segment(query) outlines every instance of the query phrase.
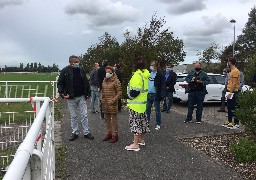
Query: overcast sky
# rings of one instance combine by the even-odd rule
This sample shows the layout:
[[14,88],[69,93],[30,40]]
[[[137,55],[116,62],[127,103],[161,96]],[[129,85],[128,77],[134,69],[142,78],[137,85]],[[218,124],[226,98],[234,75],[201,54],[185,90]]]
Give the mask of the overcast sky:
[[184,41],[185,47],[187,54],[184,63],[190,63],[197,60],[196,52],[206,49],[214,42],[222,46],[231,44],[233,40],[233,26],[230,22],[231,18],[236,20],[236,35],[239,35],[248,19],[248,14],[253,6],[256,4],[255,0],[149,0],[124,0],[120,1],[116,0],[0,0],[0,67],[9,66],[19,66],[20,62],[25,63],[40,62],[44,65],[51,65],[55,62],[61,69],[68,64],[68,57],[73,54],[78,55],[84,54],[91,45],[99,42],[98,38],[106,32],[117,38],[120,43],[123,42],[123,33],[127,29],[135,33],[138,28],[143,26],[150,20],[155,11],[158,17],[164,17],[167,22],[165,27],[169,27],[175,36]]

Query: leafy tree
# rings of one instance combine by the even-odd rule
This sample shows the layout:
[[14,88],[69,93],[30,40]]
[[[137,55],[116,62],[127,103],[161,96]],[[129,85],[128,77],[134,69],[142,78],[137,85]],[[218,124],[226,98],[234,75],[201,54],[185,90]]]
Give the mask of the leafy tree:
[[198,52],[197,54],[199,57],[199,61],[200,61],[207,65],[204,67],[205,71],[210,72],[218,73],[222,72],[221,65],[216,65],[215,62],[219,61],[220,57],[220,48],[218,44],[214,43],[213,42],[210,46],[201,52]]
[[97,62],[101,64],[103,60],[108,60],[108,61],[110,65],[114,65],[117,61],[118,63],[119,55],[119,44],[116,39],[116,38],[111,36],[109,33],[105,32],[99,39],[100,42],[97,44],[92,45],[83,56],[81,62],[86,72],[90,72],[92,68],[94,63]]
[[245,26],[243,30],[242,29],[242,34],[238,36],[236,44],[238,45],[239,49],[239,54],[238,54],[240,59],[244,59],[244,60],[248,59],[251,55],[256,53],[256,14],[256,6],[254,6],[248,15],[249,16],[248,21]]
[[152,60],[157,60],[160,62],[161,68],[167,64],[171,64],[176,65],[180,62],[183,62],[186,54],[183,49],[184,45],[182,40],[173,37],[173,32],[170,32],[170,28],[163,29],[166,22],[163,18],[158,18],[154,13],[150,22],[143,27],[137,29],[137,35],[134,37],[131,36],[129,31],[127,30],[125,34],[124,33],[125,40],[120,47],[120,63],[123,68],[124,78],[124,84],[127,84],[130,77],[132,73],[132,68],[135,63],[134,61],[136,57],[141,56],[147,61],[147,65]]

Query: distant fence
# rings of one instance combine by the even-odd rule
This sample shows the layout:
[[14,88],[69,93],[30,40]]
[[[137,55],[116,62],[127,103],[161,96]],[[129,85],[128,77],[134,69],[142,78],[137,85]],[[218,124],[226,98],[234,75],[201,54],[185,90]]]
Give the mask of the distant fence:
[[32,96],[39,97],[50,97],[54,98],[58,97],[57,85],[57,81],[0,81],[0,98],[28,98]]
[[54,103],[47,97],[35,97],[31,98],[0,98],[0,102],[5,103],[25,103],[30,102],[34,104],[36,113],[35,118],[25,138],[18,148],[12,161],[8,168],[3,180],[18,180],[39,179],[50,180],[55,179],[55,156],[54,133]]

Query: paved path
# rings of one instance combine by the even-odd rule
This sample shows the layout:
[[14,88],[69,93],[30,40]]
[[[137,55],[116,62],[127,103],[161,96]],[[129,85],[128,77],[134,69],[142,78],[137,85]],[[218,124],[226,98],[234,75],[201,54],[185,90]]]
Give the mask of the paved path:
[[146,135],[146,146],[141,148],[140,152],[129,152],[123,148],[132,142],[133,135],[129,132],[128,115],[128,111],[123,111],[118,114],[120,131],[119,134],[119,140],[116,144],[100,141],[105,134],[104,122],[99,118],[99,114],[89,114],[89,122],[91,132],[95,138],[93,141],[83,138],[80,128],[80,136],[76,141],[72,142],[68,141],[71,132],[70,123],[70,118],[65,101],[64,106],[62,111],[63,117],[61,125],[62,137],[62,142],[66,149],[66,161],[67,177],[64,179],[77,180],[84,180],[88,179],[97,180],[97,179],[106,180],[114,179],[119,180],[141,179],[182,180],[215,180],[242,179],[236,172],[214,161],[203,153],[181,143],[180,139],[186,137],[193,137],[209,135],[225,134],[234,132],[234,130],[230,130],[222,127],[207,123],[203,123],[199,125],[195,123],[183,124],[185,116],[176,112],[172,112],[168,114],[162,112],[162,125],[159,131],[154,130],[154,115],[150,123],[151,133]]

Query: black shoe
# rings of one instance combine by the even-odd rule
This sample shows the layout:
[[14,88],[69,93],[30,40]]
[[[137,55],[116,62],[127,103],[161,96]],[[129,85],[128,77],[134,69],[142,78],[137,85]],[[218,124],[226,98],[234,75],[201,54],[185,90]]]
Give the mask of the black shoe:
[[164,109],[160,112],[165,112],[167,110]]
[[101,117],[100,115],[101,119],[104,119],[104,113],[101,113]]
[[191,123],[193,121],[191,120],[187,120],[187,119],[183,122],[186,123]]
[[226,112],[226,110],[222,108],[221,107],[220,109],[216,111],[220,112]]
[[197,124],[201,124],[203,122],[201,120],[197,120],[196,123]]
[[71,135],[71,139],[70,137],[69,141],[73,141],[77,139],[78,137],[78,135],[73,133]]
[[95,138],[89,133],[86,135],[84,135],[84,137],[89,139],[92,140]]
[[95,114],[96,112],[95,111],[91,111],[91,114]]
[[170,113],[170,110],[167,110],[166,113]]

